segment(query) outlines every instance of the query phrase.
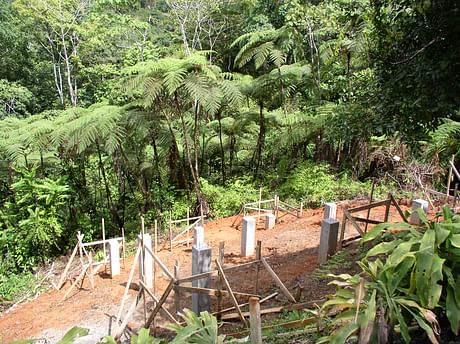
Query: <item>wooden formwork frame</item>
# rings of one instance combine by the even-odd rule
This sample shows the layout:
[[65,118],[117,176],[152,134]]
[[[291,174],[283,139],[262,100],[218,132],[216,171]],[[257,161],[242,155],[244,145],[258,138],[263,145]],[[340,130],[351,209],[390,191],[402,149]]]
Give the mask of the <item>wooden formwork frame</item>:
[[[349,209],[345,207],[342,207],[343,212],[343,216],[339,238],[338,246],[338,250],[341,250],[342,247],[347,240],[344,240],[345,230],[346,230],[347,222],[349,221],[359,234],[357,237],[353,237],[352,240],[357,239],[361,237],[366,233],[368,224],[378,224],[388,222],[390,208],[392,205],[397,209],[398,213],[404,222],[408,222],[408,220],[401,208],[394,197],[390,192],[386,200],[374,202],[369,204]],[[385,205],[385,213],[383,221],[377,220],[369,219],[369,211],[374,208],[380,207]],[[364,218],[351,215],[358,212],[364,211],[368,209],[368,217]],[[358,223],[362,223],[366,224],[366,228],[362,229]]]
[[[264,267],[289,301],[295,304],[296,300],[273,270],[265,258],[261,256],[261,242],[259,241],[257,245],[257,253],[256,260],[234,266],[224,267],[223,256],[224,258],[224,245],[221,241],[219,248],[219,258],[215,260],[216,269],[205,273],[183,277],[179,277],[179,267],[177,261],[174,269],[174,273],[171,273],[158,256],[147,246],[143,245],[143,240],[141,240],[138,246],[134,260],[135,262],[130,271],[127,283],[120,307],[116,319],[116,323],[117,327],[113,337],[117,340],[122,336],[129,321],[137,306],[142,299],[144,300],[144,317],[145,319],[144,328],[150,328],[160,310],[162,310],[172,322],[179,323],[176,317],[181,315],[180,302],[180,298],[183,293],[197,293],[209,295],[218,298],[218,312],[214,313],[218,315],[236,309],[243,324],[247,327],[248,323],[246,319],[247,315],[242,312],[241,308],[248,303],[238,304],[236,297],[261,297],[257,295],[258,281],[258,272],[260,267]],[[139,281],[140,288],[138,292],[130,305],[125,315],[122,320],[122,314],[126,303],[128,299],[128,293],[133,280],[134,273],[140,257],[143,251],[147,254],[151,255],[154,260],[154,265],[158,264],[163,272],[169,280],[168,286],[159,299],[145,285],[142,275]],[[256,280],[256,294],[233,291],[226,273],[240,270],[250,266],[256,266],[257,271]],[[217,288],[202,288],[180,285],[204,278],[209,278],[211,277],[217,277]],[[175,316],[166,309],[165,303],[174,290],[174,304],[176,309]],[[222,310],[221,305],[222,297],[229,297],[233,303],[233,307]],[[153,300],[155,307],[149,312],[145,306],[146,293]],[[262,299],[260,303],[274,297],[279,293],[274,293]],[[143,267],[139,266],[142,272]]]
[[[169,247],[171,252],[174,245],[184,244],[184,243],[188,246],[190,245],[190,241],[194,239],[190,234],[191,229],[198,225],[204,225],[204,220],[206,216],[202,214],[199,216],[194,217],[190,217],[190,211],[191,210],[187,209],[187,218],[184,219],[174,220],[171,219],[171,214],[168,223]],[[186,227],[180,233],[173,237],[173,228],[175,225],[184,223],[186,221]],[[186,235],[186,239],[180,239],[185,235]]]
[[[107,258],[105,253],[103,262],[94,262],[91,251],[90,252],[85,248],[102,244],[104,245],[109,241],[105,239],[105,234],[103,240],[83,243],[84,235],[79,232],[77,234],[77,243],[75,246],[63,272],[60,277],[57,285],[52,284],[58,291],[62,288],[68,280],[72,280],[73,276],[69,276],[69,271],[75,257],[79,254],[80,266],[79,274],[74,280],[62,299],[65,300],[72,290],[80,283],[79,289],[82,289],[85,277],[88,277],[92,290],[94,287],[94,280],[93,276],[97,273],[100,267],[107,265]],[[122,249],[123,255],[121,259],[124,266],[125,262],[125,254],[124,233],[123,231],[123,236],[119,238],[114,238],[122,243]]]
[[[236,224],[236,227],[240,226],[237,223],[240,218],[246,216],[256,217],[258,221],[260,217],[265,216],[270,213],[275,215],[275,221],[278,223],[281,218],[289,214],[295,216],[299,218],[303,215],[303,203],[302,201],[299,208],[288,204],[286,202],[280,201],[279,197],[275,194],[274,198],[265,200],[259,199],[259,201],[247,203],[243,204],[235,219],[232,224],[233,228]],[[280,215],[279,212],[280,210],[284,212],[284,214]],[[253,212],[257,212],[257,214],[252,214]]]

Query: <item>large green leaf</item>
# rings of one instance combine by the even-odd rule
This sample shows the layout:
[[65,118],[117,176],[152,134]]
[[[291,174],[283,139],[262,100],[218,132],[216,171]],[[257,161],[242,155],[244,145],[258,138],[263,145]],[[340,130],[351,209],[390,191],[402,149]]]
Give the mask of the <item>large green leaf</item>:
[[416,284],[417,294],[420,298],[422,306],[432,309],[438,305],[442,290],[442,285],[438,284],[443,279],[442,271],[442,267],[445,260],[436,255],[431,252],[419,252],[417,256],[416,271]]
[[344,326],[333,332],[330,337],[330,343],[333,344],[344,344],[350,336],[351,336],[355,333],[356,333],[359,328],[359,325],[355,323],[349,323]]
[[393,240],[395,241],[385,242],[381,243],[377,245],[370,249],[366,255],[366,257],[370,257],[375,256],[381,254],[386,254],[392,252],[400,243],[401,245],[402,240]]
[[360,318],[360,325],[359,344],[366,344],[370,342],[374,327],[375,320],[376,314],[376,290],[374,290],[368,302],[367,307],[364,313]]
[[447,288],[446,307],[446,314],[451,326],[452,331],[457,335],[460,327],[460,309],[455,299],[455,291],[450,287]]
[[70,344],[74,342],[77,338],[86,336],[89,332],[89,329],[84,328],[76,326],[75,326],[68,331],[61,340],[60,340],[55,344]]
[[451,245],[457,248],[460,248],[460,234],[455,234],[451,236],[449,240],[450,240]]

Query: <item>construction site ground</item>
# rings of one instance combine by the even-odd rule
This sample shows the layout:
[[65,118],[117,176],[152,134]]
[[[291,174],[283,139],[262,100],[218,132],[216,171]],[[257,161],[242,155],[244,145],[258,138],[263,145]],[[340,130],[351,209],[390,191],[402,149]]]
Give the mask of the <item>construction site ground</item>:
[[[9,343],[14,340],[31,338],[46,339],[48,343],[55,343],[67,330],[76,325],[90,329],[89,336],[81,338],[77,343],[96,343],[98,339],[108,334],[113,329],[113,318],[117,313],[124,292],[130,269],[133,263],[133,257],[128,257],[120,275],[112,278],[103,271],[95,276],[95,288],[91,289],[86,281],[83,289],[74,289],[66,300],[62,301],[63,296],[70,286],[69,282],[60,290],[51,289],[33,300],[26,301],[8,312],[0,315],[0,343]],[[317,258],[323,209],[304,209],[302,217],[298,218],[290,214],[285,214],[272,230],[265,230],[262,218],[257,227],[256,240],[262,240],[262,254],[292,294],[299,283],[303,285],[302,301],[322,299],[332,289],[313,278],[311,273],[318,267]],[[225,241],[225,267],[253,260],[254,257],[240,257],[240,247],[241,225],[236,228],[232,227],[235,216],[208,222],[205,226],[205,241],[213,248],[213,259],[218,257],[219,241]],[[184,245],[174,247],[172,252],[169,251],[169,244],[159,245],[160,250],[158,255],[171,272],[176,260],[180,261],[179,277],[191,275],[191,248]],[[229,273],[227,277],[233,290],[245,293],[255,293],[255,268],[252,267],[242,271]],[[265,269],[261,269],[259,276],[259,294],[263,297],[280,290]],[[158,273],[156,280],[156,296],[160,297],[170,280],[162,273]],[[130,328],[135,329],[142,326],[143,314],[141,301],[138,313],[129,324]],[[289,303],[280,291],[279,296],[262,305],[262,308]],[[383,220],[385,207],[371,209],[370,219]],[[395,208],[391,206],[390,215],[390,222],[402,221]],[[191,294],[183,294],[181,306],[191,308]],[[358,234],[349,224],[345,237],[352,237]],[[174,300],[170,297],[166,305],[173,313],[174,309]],[[351,201],[349,207],[365,204],[369,201]],[[131,297],[136,296],[137,283],[130,290]],[[58,279],[61,272],[58,268],[54,273],[54,281]],[[166,318],[162,317],[155,324],[160,327]],[[226,298],[223,307],[233,306]],[[342,212],[338,206],[338,219],[342,220]],[[357,214],[366,218],[367,210]],[[134,283],[139,275],[136,271]],[[241,303],[248,301],[240,298]],[[408,207],[403,205],[404,211]]]

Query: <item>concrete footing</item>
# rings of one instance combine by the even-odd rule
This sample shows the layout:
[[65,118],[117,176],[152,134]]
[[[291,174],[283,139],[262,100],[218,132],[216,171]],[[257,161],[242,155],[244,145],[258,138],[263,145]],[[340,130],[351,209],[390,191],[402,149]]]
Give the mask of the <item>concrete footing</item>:
[[274,228],[275,224],[275,222],[276,218],[274,214],[273,214],[270,213],[265,215],[265,229],[268,230]]
[[322,222],[321,231],[320,244],[318,254],[318,262],[321,264],[325,263],[330,255],[332,255],[336,252],[338,235],[339,227],[339,221],[332,219],[324,219]]
[[117,239],[110,239],[109,241],[108,239],[109,249],[109,255],[110,269],[111,277],[118,275],[120,275],[120,247],[119,243]]
[[423,200],[419,199],[417,199],[412,201],[412,213],[410,217],[409,222],[411,224],[417,225],[421,224],[420,218],[417,212],[416,213],[416,209],[421,208],[425,214],[428,212],[428,201]]
[[[143,281],[147,288],[153,288],[153,258],[149,252],[144,249],[142,253],[139,257],[140,266],[143,266],[143,270],[139,268],[140,279],[142,279],[142,272],[143,274]],[[150,234],[144,234],[143,237],[144,243],[144,247],[148,247],[152,251],[152,239]],[[138,240],[142,240],[141,234]],[[142,258],[143,260],[143,265],[142,265]]]
[[256,223],[255,218],[247,216],[248,217],[243,217],[242,221],[241,244],[241,256],[250,256],[254,254],[255,240],[255,233]]
[[324,219],[336,219],[337,217],[337,207],[336,203],[325,203],[324,206]]
[[[192,275],[195,275],[211,271],[211,265],[212,249],[208,245],[203,243],[199,248],[195,245],[192,246]],[[196,314],[200,314],[200,312],[209,311],[211,305],[210,300],[210,296],[205,294],[196,293],[192,293],[192,309]],[[192,286],[195,287],[206,288],[210,288],[211,282],[210,277],[201,279],[192,281]]]

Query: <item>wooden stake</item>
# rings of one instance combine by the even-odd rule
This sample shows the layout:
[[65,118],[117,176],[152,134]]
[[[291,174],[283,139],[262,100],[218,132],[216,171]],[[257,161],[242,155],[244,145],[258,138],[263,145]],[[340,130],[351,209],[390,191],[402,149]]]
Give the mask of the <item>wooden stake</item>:
[[303,200],[300,204],[300,216],[298,217],[302,217],[303,215]]
[[[155,304],[159,301],[157,297],[148,289],[142,281],[140,281],[140,283],[144,288],[144,292],[145,292],[154,300]],[[167,309],[163,304],[162,309],[167,315],[174,323],[179,324],[179,323],[174,317]]]
[[255,297],[250,297],[249,300],[250,323],[250,342],[253,344],[262,344],[262,330],[260,312],[260,307],[259,298]]
[[151,325],[155,317],[158,312],[162,307],[164,303],[173,289],[175,283],[175,279],[171,280],[165,291],[158,302],[155,307],[144,326],[144,328],[148,329]]
[[77,244],[76,244],[69,260],[64,270],[56,287],[57,291],[61,289],[63,284],[64,284],[64,280],[72,263],[77,251],[79,246],[78,241]]
[[[369,204],[372,204],[373,200],[374,191],[376,179],[374,177],[372,180],[372,184],[370,196]],[[367,212],[366,220],[368,220],[370,216],[371,208],[369,208]],[[366,221],[364,232],[366,233],[367,232],[368,224]],[[387,206],[387,210],[389,210],[389,205],[390,207],[389,203]],[[387,221],[386,219],[385,221]]]
[[[174,300],[175,306],[176,314],[177,316],[180,312],[180,293],[179,288],[174,288],[174,292],[175,302]],[[174,270],[174,276],[175,280],[178,280],[179,278],[179,261],[177,260],[175,261]]]
[[127,268],[126,267],[125,262],[126,257],[125,240],[124,228],[122,226],[122,251],[123,265],[123,269]]
[[172,215],[170,211],[169,222],[169,234],[170,248],[171,253],[172,251],[172,225],[171,220],[172,222]]
[[275,195],[275,207],[274,211],[275,215],[275,223],[278,223],[279,221],[278,215],[279,209],[279,199],[278,195]]
[[[123,320],[122,324],[118,327],[114,335],[115,340],[119,339],[119,338],[123,333],[124,330],[127,325],[129,320],[137,305],[141,297],[141,293],[143,289],[142,285],[139,291],[139,292],[131,304],[125,317]],[[119,318],[116,322],[117,326],[119,322]]]
[[230,294],[231,299],[237,311],[240,316],[240,318],[243,323],[245,327],[248,327],[248,324],[242,313],[238,303],[235,297],[227,279],[224,273],[223,269],[218,260],[215,260],[216,264],[220,274],[222,277],[223,281],[226,286],[227,290]]
[[259,239],[257,242],[256,251],[256,259],[258,262],[256,266],[256,271],[255,290],[255,294],[258,294],[259,274],[260,270],[260,260],[262,256],[261,253],[261,249],[262,243]]
[[102,219],[102,230],[103,248],[103,256],[105,264],[104,263],[104,268],[105,272],[107,271],[106,260],[106,245],[105,238],[105,221],[103,217]]
[[458,189],[459,184],[457,182],[455,185],[454,193],[454,197],[453,208],[455,208],[457,203]]
[[85,264],[83,262],[83,257],[81,241],[81,234],[79,230],[77,233],[78,247],[79,253],[79,257],[82,268],[83,268]]
[[258,211],[257,226],[259,223],[259,222],[261,210],[262,193],[262,187],[260,187],[259,194]]
[[90,264],[86,264],[77,278],[73,283],[66,293],[65,294],[62,299],[64,301],[70,292],[76,285],[85,275],[87,270],[88,269]]
[[135,270],[139,257],[141,249],[142,249],[140,244],[139,243],[133,262],[132,267],[129,274],[128,279],[125,290],[123,295],[121,304],[117,315],[116,321],[117,325],[119,321],[120,321],[124,306],[126,300],[128,296],[128,294],[134,274]]
[[276,274],[272,269],[264,257],[261,257],[261,261],[264,266],[269,273],[283,292],[287,298],[291,301],[295,303],[297,302],[295,299]]
[[450,194],[450,188],[452,176],[454,164],[455,155],[452,155],[452,157],[450,161],[450,166],[449,171],[447,184],[446,197],[446,203],[448,203]]
[[[391,204],[391,194],[389,193],[387,197],[389,201],[387,205],[386,205],[384,217],[384,222],[388,222],[389,220],[389,216]],[[365,232],[366,232],[368,223],[366,223],[366,228]]]
[[[222,297],[221,292],[222,286],[223,280],[222,282],[222,277],[219,275],[217,282],[217,288],[218,292],[217,299],[217,310],[220,314],[221,311],[222,305]],[[225,243],[224,241],[220,241],[219,246],[219,258],[218,258],[221,265],[224,266],[224,249]]]
[[[275,297],[280,293],[276,292],[274,293],[269,295],[259,301],[260,304]],[[223,312],[224,313],[235,309],[234,305],[233,307],[231,307],[221,310],[220,315],[217,311],[211,314],[216,315],[221,316]],[[239,304],[240,309],[241,308],[248,305],[248,303],[242,303],[244,304]],[[244,313],[243,314],[244,316]]]
[[[157,254],[157,244],[158,226],[158,222],[155,218],[154,233],[154,253]],[[156,295],[156,262],[154,259],[153,264],[153,271],[154,275],[153,282],[153,294]]]
[[190,223],[189,218],[190,214],[190,210],[191,209],[187,208],[187,247],[189,247],[189,242],[190,238],[189,229]]

